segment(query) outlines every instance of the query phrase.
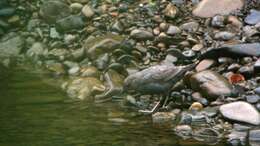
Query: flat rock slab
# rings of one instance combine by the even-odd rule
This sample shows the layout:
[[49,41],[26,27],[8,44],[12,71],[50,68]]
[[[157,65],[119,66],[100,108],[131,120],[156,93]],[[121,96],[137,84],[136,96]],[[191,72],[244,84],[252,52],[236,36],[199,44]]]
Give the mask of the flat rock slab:
[[230,120],[240,122],[256,125],[260,125],[260,115],[258,111],[250,104],[246,102],[238,101],[239,102],[228,103],[230,104],[225,104],[220,107],[220,113],[226,118]]
[[193,11],[193,15],[200,17],[206,18],[211,17],[212,17],[218,14],[222,15],[226,15],[236,10],[241,9],[244,4],[243,0],[202,0]]
[[246,19],[245,17],[245,22],[248,24],[254,25],[258,23],[260,23],[260,11],[255,10],[251,10],[249,15],[247,15]]

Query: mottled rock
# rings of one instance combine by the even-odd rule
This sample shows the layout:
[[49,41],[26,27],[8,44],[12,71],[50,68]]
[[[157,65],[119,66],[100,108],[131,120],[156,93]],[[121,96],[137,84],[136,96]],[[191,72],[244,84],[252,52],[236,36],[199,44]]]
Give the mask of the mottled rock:
[[192,135],[192,128],[188,125],[177,125],[174,130],[175,134],[179,136],[185,138],[193,136]]
[[199,24],[196,22],[187,22],[189,23],[185,23],[180,26],[180,30],[181,29],[185,31],[190,32],[192,33],[197,31],[199,27]]
[[256,103],[260,100],[260,96],[258,95],[248,95],[245,97],[247,102],[252,104]]
[[213,100],[221,96],[230,96],[234,93],[232,85],[222,76],[216,72],[210,71],[211,70],[206,70],[204,71],[203,71],[196,73],[190,77],[190,81],[191,87],[193,90],[198,91],[203,94],[203,95],[209,99]]
[[174,113],[170,112],[158,112],[152,115],[152,119],[153,123],[157,125],[157,124],[159,125],[163,125],[167,126],[165,125],[171,126],[176,118],[176,115]]
[[176,6],[170,3],[166,6],[166,7],[164,11],[164,15],[167,17],[172,19],[175,18],[176,14],[177,14],[178,10]]
[[131,31],[130,36],[134,39],[142,41],[151,40],[155,39],[154,38],[153,33],[145,30],[139,29],[135,29]]
[[221,106],[220,107],[220,113],[226,118],[233,121],[246,123],[255,125],[259,125],[260,123],[260,115],[258,111],[250,104],[245,102],[239,101],[238,102],[228,103],[230,104],[225,104]]
[[118,48],[121,43],[122,42],[124,38],[122,36],[118,35],[110,34],[106,34],[108,35],[98,37],[85,40],[84,46],[87,56],[93,60],[97,59],[101,54],[103,54],[111,52],[117,48]]
[[26,55],[30,57],[37,56],[42,56],[46,53],[48,52],[44,52],[48,50],[45,50],[45,45],[39,42],[37,42],[33,44],[31,48],[27,50]]
[[216,40],[220,40],[227,41],[233,39],[235,36],[236,35],[230,32],[225,31],[221,31],[221,32],[216,33],[214,37]]
[[254,25],[258,23],[260,23],[260,11],[256,10],[251,10],[249,15],[247,15],[246,19],[245,17],[245,22],[248,24]]
[[94,94],[102,92],[105,90],[105,87],[101,81],[95,78],[89,77],[85,78],[78,78],[73,80],[68,83],[67,82],[66,90],[67,94],[72,98],[77,98],[82,100],[87,99],[91,99],[91,96],[92,98]]
[[81,76],[84,77],[91,77],[100,78],[101,72],[100,74],[100,70],[99,72],[98,69],[96,67],[92,66],[87,66],[89,67],[85,67],[81,69]]
[[81,3],[72,3],[70,6],[71,9],[73,14],[77,14],[78,13],[82,10],[83,6]]
[[208,17],[212,17],[218,14],[223,15],[227,15],[236,10],[241,9],[244,3],[242,0],[216,0],[218,1],[212,0],[202,0],[193,11],[193,15],[200,17],[206,18]]
[[205,59],[203,60],[197,65],[195,69],[196,69],[197,73],[198,72],[208,69],[213,66],[216,62],[214,60],[210,59]]
[[175,35],[181,33],[181,32],[180,28],[176,26],[170,25],[168,28],[167,32],[166,33],[166,34],[171,35]]
[[19,55],[22,50],[24,46],[24,42],[25,43],[23,38],[17,34],[11,34],[10,32],[10,34],[0,40],[0,56],[15,56]]
[[90,18],[95,14],[93,10],[89,5],[85,5],[82,9],[82,12],[84,15],[85,16],[88,18]]
[[83,21],[82,17],[81,17],[77,15],[71,15],[71,16],[61,19],[57,21],[56,26],[57,30],[63,32],[70,31],[76,29],[80,29],[84,27],[85,25],[84,21]]
[[49,23],[54,23],[58,20],[66,17],[70,15],[71,11],[70,7],[66,4],[60,1],[43,1],[45,2],[41,5],[40,12],[45,21],[47,21]]
[[224,25],[225,17],[220,15],[216,15],[218,16],[214,16],[212,19],[211,24],[213,27],[224,27]]

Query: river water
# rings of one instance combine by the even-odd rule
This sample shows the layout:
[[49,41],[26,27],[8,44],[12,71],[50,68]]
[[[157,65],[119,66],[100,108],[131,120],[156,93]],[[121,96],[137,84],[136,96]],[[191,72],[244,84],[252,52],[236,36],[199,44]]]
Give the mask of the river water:
[[[182,140],[173,134],[170,130],[154,128],[151,122],[150,116],[139,115],[135,110],[124,107],[118,102],[114,102],[98,104],[83,102],[73,102],[55,85],[55,80],[47,81],[49,77],[42,77],[38,72],[32,69],[15,68],[0,84],[0,146],[206,146],[205,144],[196,142],[192,140]],[[223,146],[222,143],[217,146]]]

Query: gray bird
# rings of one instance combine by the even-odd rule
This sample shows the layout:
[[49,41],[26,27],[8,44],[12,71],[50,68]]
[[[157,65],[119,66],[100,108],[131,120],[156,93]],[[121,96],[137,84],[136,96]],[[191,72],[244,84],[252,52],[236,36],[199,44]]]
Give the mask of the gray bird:
[[148,68],[130,75],[125,79],[124,84],[124,90],[126,91],[130,91],[132,90],[142,94],[159,94],[163,95],[163,97],[156,105],[151,111],[144,111],[142,112],[152,113],[158,108],[163,105],[165,105],[168,99],[169,94],[171,90],[174,85],[175,84],[183,78],[186,72],[193,69],[196,65],[195,63],[190,65],[184,66],[176,66],[172,64],[165,64],[152,66]]

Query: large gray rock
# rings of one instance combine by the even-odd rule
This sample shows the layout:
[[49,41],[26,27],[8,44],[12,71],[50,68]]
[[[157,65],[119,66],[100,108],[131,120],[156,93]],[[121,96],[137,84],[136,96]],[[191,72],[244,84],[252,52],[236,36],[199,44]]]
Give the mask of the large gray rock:
[[50,0],[48,1],[43,1],[45,2],[41,5],[40,12],[44,20],[49,23],[54,23],[58,20],[66,17],[70,15],[71,11],[70,7],[67,4],[57,0],[50,1]]
[[238,101],[239,102],[228,103],[230,104],[225,104],[221,106],[220,107],[220,113],[227,119],[234,121],[246,123],[255,125],[259,125],[260,123],[260,115],[258,111],[250,104],[246,102]]
[[241,9],[244,3],[243,0],[202,0],[193,11],[193,15],[205,18],[210,17],[212,17],[218,14],[223,15],[227,15],[234,11],[238,9]]
[[56,24],[56,27],[58,31],[64,32],[83,28],[85,25],[85,24],[81,16],[74,15],[70,15],[72,16],[69,16],[65,18],[58,20]]
[[251,10],[249,15],[245,18],[245,22],[248,24],[254,25],[255,24],[260,23],[260,11],[255,10]]
[[200,57],[201,59],[204,58],[213,58],[215,59],[221,57],[229,57],[236,58],[248,56],[254,56],[259,57],[260,55],[260,43],[246,43],[244,44],[227,45],[223,45],[222,47],[210,49],[203,53]]
[[231,84],[222,76],[216,72],[210,70],[206,70],[204,71],[203,71],[196,73],[190,77],[190,81],[191,87],[193,90],[198,91],[204,95],[206,97],[213,100],[221,96],[231,96],[233,93],[233,88]]
[[2,40],[1,38],[0,45],[0,56],[7,56],[5,57],[11,56],[15,56],[19,55],[22,50],[22,49],[24,45],[24,39],[22,39],[22,37],[16,34],[11,35],[7,35],[9,36],[4,38]]

